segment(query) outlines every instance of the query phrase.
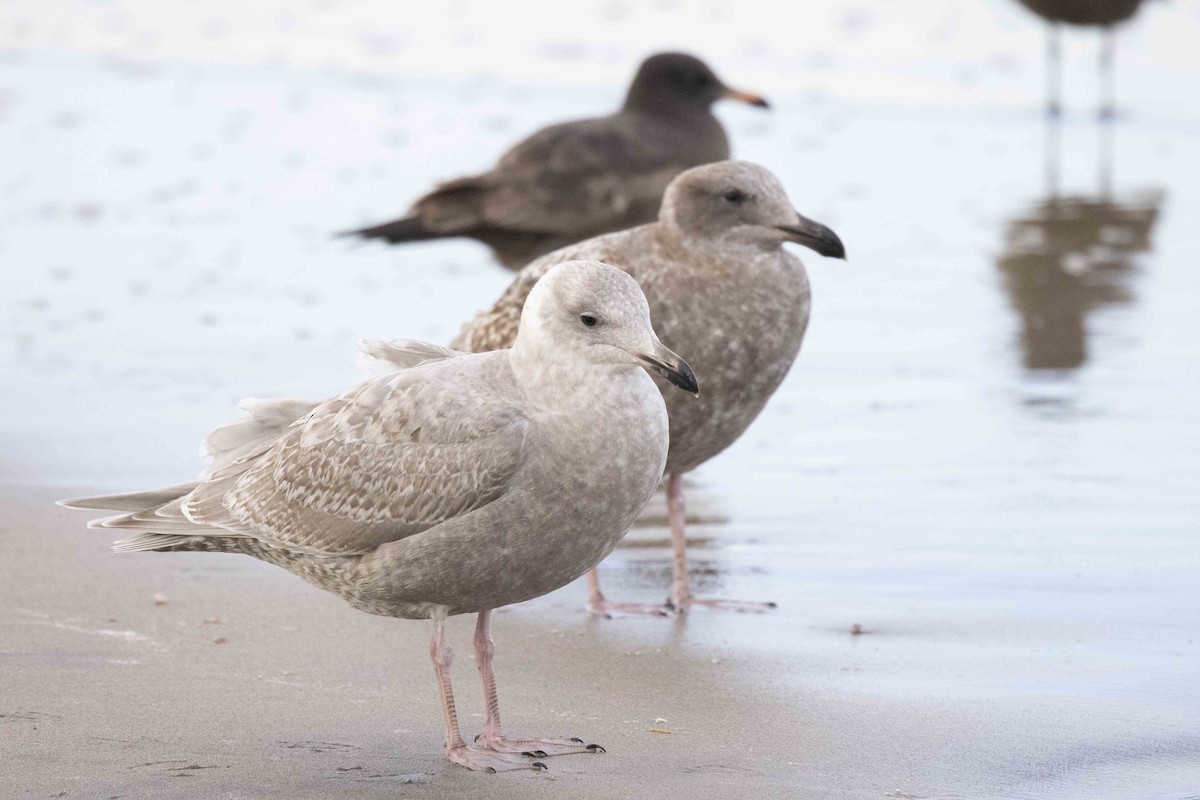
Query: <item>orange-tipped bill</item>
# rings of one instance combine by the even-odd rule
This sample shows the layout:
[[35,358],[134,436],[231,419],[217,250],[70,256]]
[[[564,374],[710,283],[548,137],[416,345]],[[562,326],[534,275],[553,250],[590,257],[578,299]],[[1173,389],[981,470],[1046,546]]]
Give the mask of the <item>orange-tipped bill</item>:
[[764,108],[770,108],[768,101],[760,95],[750,92],[730,88],[726,88],[723,94],[725,98],[739,101],[754,106]]

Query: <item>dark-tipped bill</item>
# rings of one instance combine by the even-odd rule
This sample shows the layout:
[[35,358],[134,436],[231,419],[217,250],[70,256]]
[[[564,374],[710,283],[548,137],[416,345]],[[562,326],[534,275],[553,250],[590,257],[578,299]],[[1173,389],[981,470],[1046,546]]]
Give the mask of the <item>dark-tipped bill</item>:
[[637,357],[652,371],[661,376],[673,385],[698,397],[699,389],[697,378],[687,362],[660,344],[656,355],[648,355],[642,354]]
[[768,101],[760,95],[745,91],[730,88],[726,88],[723,93],[723,97],[730,99],[739,101],[750,105],[762,108],[770,108]]
[[802,216],[798,215],[797,223],[790,225],[781,225],[776,227],[786,234],[787,240],[800,244],[811,249],[824,256],[842,259],[846,258],[844,245],[834,231],[826,226],[808,219]]

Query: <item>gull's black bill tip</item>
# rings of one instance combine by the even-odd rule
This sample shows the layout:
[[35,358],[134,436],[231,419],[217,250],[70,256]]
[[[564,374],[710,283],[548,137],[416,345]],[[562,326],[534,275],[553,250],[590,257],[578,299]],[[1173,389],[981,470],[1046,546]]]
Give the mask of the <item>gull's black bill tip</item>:
[[641,360],[654,372],[662,377],[673,385],[695,396],[699,397],[699,384],[694,372],[683,358],[674,357],[678,360],[678,366],[670,366],[667,362],[651,356],[640,356]]

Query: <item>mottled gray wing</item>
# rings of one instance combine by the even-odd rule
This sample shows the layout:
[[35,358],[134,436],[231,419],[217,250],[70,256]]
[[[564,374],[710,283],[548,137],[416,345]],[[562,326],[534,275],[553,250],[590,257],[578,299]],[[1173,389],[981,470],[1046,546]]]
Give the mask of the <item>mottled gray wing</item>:
[[527,419],[453,359],[368,380],[351,391],[320,404],[272,443],[214,472],[182,501],[182,514],[191,522],[299,550],[336,554],[363,553],[482,507],[502,495],[520,464]]
[[215,429],[208,434],[201,446],[201,452],[208,464],[201,477],[208,477],[214,472],[247,456],[259,452],[285,432],[292,424],[310,414],[320,403],[302,400],[245,398],[237,404],[247,415],[243,418]]

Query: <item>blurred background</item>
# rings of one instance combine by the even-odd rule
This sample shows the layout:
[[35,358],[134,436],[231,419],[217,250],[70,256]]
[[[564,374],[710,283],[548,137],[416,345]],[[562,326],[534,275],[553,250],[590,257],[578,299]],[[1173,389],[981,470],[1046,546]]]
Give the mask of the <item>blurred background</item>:
[[[859,698],[933,698],[971,704],[992,727],[1023,736],[1037,719],[1039,746],[994,756],[981,744],[928,782],[952,790],[962,769],[1024,787],[1029,796],[1115,796],[1182,797],[1199,770],[1200,500],[1200,227],[1200,2],[1149,0],[1116,33],[1114,118],[1100,121],[1102,31],[1062,29],[1062,113],[1046,115],[1046,23],[1015,0],[780,3],[664,0],[557,3],[224,2],[9,2],[0,2],[0,470],[5,492],[60,496],[176,483],[199,470],[196,448],[205,431],[234,417],[241,396],[323,397],[358,379],[354,344],[360,337],[449,340],[473,311],[490,303],[512,279],[479,244],[460,240],[393,248],[331,239],[332,232],[395,217],[434,182],[487,169],[507,146],[546,124],[615,110],[641,57],[674,48],[701,55],[728,84],[767,95],[772,111],[719,104],[735,153],[780,175],[798,210],[838,231],[850,256],[845,264],[802,252],[814,285],[814,315],[800,359],[766,411],[738,444],[691,476],[698,591],[781,603],[777,615],[689,620],[692,640],[830,671],[814,680]],[[603,568],[613,596],[656,601],[671,564],[656,511]],[[574,586],[542,603],[579,606],[583,590]],[[850,644],[851,622],[879,635]],[[1108,753],[1077,768],[1079,747]]]

